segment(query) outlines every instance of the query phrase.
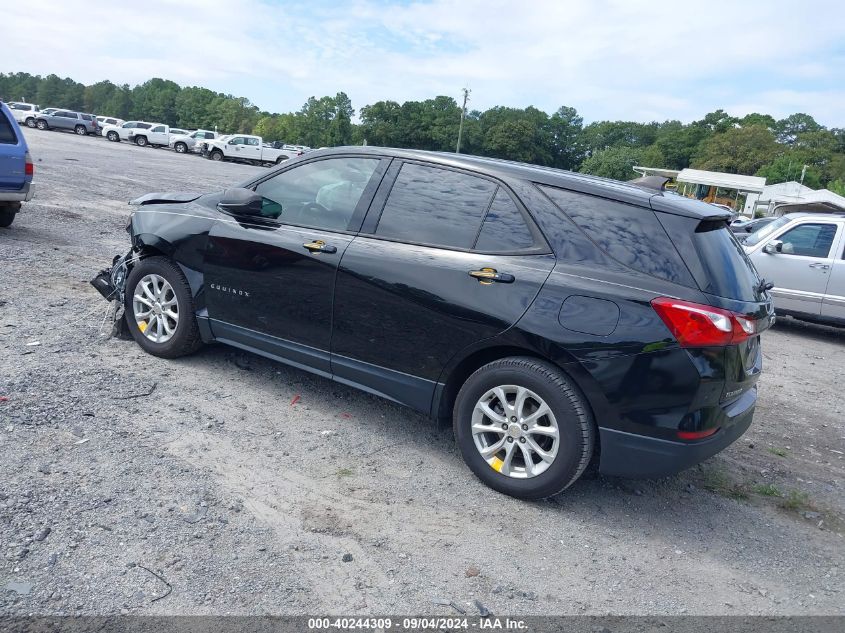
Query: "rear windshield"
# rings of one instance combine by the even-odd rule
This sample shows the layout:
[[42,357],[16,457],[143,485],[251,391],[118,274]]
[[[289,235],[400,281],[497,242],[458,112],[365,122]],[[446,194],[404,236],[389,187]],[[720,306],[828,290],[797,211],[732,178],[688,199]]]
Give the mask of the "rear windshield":
[[732,233],[724,220],[702,220],[663,213],[656,214],[678,248],[702,292],[725,298],[743,301],[760,301],[759,275],[740,244]]
[[17,144],[17,137],[11,123],[1,109],[0,111],[0,144]]

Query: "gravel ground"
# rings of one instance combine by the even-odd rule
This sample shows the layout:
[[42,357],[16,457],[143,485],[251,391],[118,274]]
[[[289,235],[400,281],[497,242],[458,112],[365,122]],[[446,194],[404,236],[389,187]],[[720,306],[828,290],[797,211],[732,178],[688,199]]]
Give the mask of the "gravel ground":
[[132,342],[107,338],[101,325],[107,306],[87,281],[126,248],[127,200],[151,191],[211,189],[239,182],[263,170],[60,133],[26,130],[36,167],[36,198],[0,236],[0,526],[0,614],[346,614],[457,613],[449,602],[477,614],[476,599],[496,614],[843,614],[845,437],[840,380],[845,373],[845,331],[784,320],[763,337],[766,365],[755,423],[747,435],[722,454],[677,477],[658,481],[583,480],[554,500],[529,504],[501,496],[482,486],[463,465],[449,431],[438,431],[426,419],[379,399],[233,349],[210,347],[191,357],[169,362],[146,355]]

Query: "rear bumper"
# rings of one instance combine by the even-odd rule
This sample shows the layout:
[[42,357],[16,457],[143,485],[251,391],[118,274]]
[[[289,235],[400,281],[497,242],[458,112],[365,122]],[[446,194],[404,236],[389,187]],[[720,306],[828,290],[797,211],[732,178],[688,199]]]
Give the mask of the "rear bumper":
[[12,191],[0,190],[0,202],[26,202],[31,200],[34,194],[34,185],[30,181],[29,183],[25,183],[22,189]]
[[735,402],[725,408],[725,413],[718,432],[710,438],[688,442],[672,441],[600,427],[601,456],[599,469],[602,474],[630,478],[656,478],[675,474],[705,460],[723,450],[743,435],[752,422],[757,396],[756,386],[744,394]]

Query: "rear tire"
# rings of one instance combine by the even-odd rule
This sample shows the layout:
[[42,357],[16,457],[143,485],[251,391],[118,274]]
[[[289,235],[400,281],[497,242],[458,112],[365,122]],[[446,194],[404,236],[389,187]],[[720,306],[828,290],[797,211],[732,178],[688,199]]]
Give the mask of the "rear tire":
[[112,142],[119,142],[120,139],[118,133],[114,131],[109,131],[106,136],[107,140],[108,140]]
[[[195,315],[195,306],[190,287],[182,271],[176,263],[165,257],[147,257],[134,266],[126,281],[125,314],[126,324],[135,341],[148,353],[163,358],[175,358],[193,353],[203,345]],[[160,335],[163,340],[155,341],[156,334]],[[161,290],[159,295],[155,290]]]
[[82,125],[78,125],[74,127],[74,132],[78,135],[82,136],[87,134],[86,128]]
[[147,141],[146,137],[142,136],[138,136],[136,137],[135,138],[135,144],[140,147],[144,147],[148,144]]
[[[588,466],[595,446],[596,429],[588,403],[572,380],[558,368],[550,363],[532,357],[510,357],[492,362],[480,368],[466,380],[456,399],[453,415],[453,426],[458,446],[467,465],[486,485],[500,492],[514,497],[531,500],[542,499],[559,493],[573,484]],[[506,408],[497,394],[502,394],[507,402]]]
[[46,121],[42,120],[37,120],[36,123],[36,128],[40,130],[47,130],[49,127]]
[[0,228],[7,228],[12,224],[18,210],[14,207],[8,206],[4,206],[0,208]]

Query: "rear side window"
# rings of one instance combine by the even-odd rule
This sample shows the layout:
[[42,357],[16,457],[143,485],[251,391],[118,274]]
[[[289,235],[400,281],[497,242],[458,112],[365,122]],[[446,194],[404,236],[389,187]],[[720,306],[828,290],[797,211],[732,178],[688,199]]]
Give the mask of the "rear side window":
[[92,119],[93,118],[89,115],[83,114],[82,113],[81,118],[86,121],[91,121]]
[[402,167],[388,197],[376,230],[376,235],[397,240],[470,250],[473,246],[483,218],[489,206],[497,186],[490,181],[452,170],[406,163]]
[[5,113],[0,110],[0,143],[5,144],[18,144],[17,136],[11,123],[6,116]]
[[591,240],[610,256],[630,268],[655,277],[686,286],[695,287],[695,282],[671,240],[652,210],[583,194],[542,186],[541,188],[563,212],[567,214]]
[[504,189],[499,188],[483,222],[475,247],[476,251],[505,252],[523,250],[534,246],[534,238],[522,214],[509,194]]

